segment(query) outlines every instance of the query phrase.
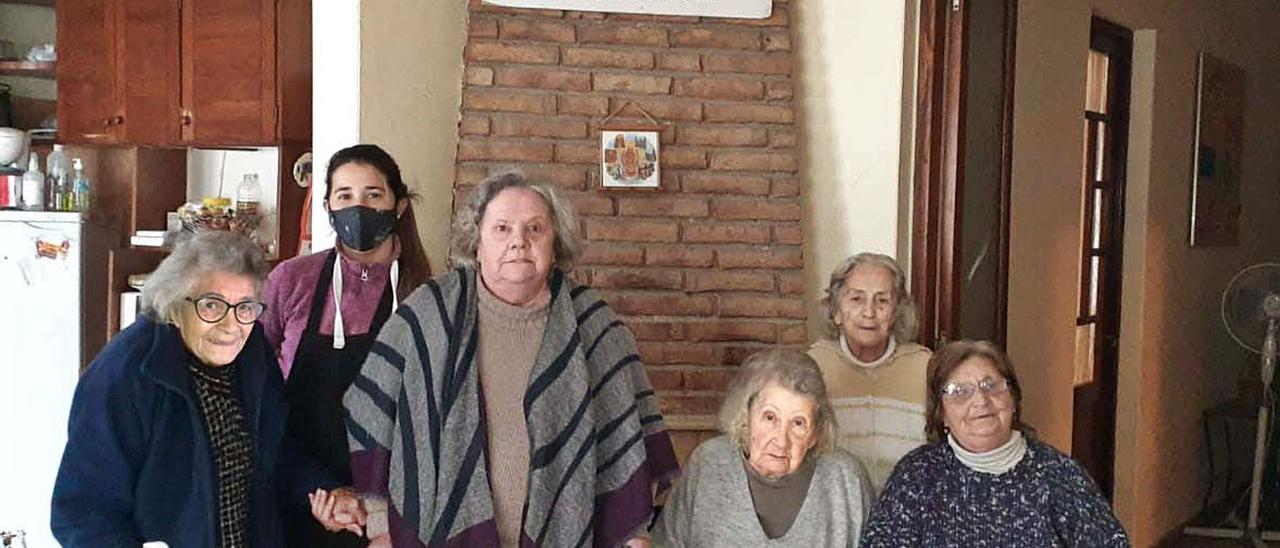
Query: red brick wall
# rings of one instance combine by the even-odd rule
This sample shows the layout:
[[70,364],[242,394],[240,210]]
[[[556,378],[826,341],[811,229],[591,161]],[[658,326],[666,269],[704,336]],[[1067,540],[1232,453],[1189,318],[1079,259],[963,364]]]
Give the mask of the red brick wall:
[[[515,166],[566,191],[581,217],[588,249],[575,277],[602,290],[612,306],[624,316],[639,341],[643,359],[668,415],[713,415],[735,365],[752,352],[774,344],[805,344],[799,186],[788,1],[775,0],[773,16],[765,20],[674,17],[497,8],[471,0],[457,173],[458,197],[494,169]],[[659,191],[616,191],[599,188],[598,123],[630,99],[662,123]],[[640,112],[630,106],[613,121],[645,122]]]

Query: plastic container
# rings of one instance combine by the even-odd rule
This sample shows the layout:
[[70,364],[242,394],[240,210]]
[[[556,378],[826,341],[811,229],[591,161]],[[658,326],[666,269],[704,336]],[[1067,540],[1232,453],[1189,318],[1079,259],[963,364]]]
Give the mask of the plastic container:
[[84,173],[83,162],[79,157],[73,160],[73,175],[72,180],[73,184],[71,209],[75,211],[84,212],[88,212],[90,208],[90,196],[91,188],[90,181]]
[[44,211],[44,187],[45,183],[44,175],[39,168],[39,157],[37,152],[31,151],[28,167],[22,178],[22,205],[24,209],[32,211]]
[[52,151],[46,159],[46,185],[49,196],[47,209],[55,211],[65,211],[64,207],[68,202],[68,197],[64,195],[67,188],[67,169],[65,152],[62,144],[55,144]]
[[261,196],[261,191],[256,172],[244,174],[242,182],[238,185],[237,189],[235,205],[235,213],[237,217],[246,216],[255,216],[259,214],[259,208]]

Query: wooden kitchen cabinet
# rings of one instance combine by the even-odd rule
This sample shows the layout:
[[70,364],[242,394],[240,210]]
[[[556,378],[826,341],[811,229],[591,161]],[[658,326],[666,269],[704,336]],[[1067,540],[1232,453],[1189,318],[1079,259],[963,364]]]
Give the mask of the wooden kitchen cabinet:
[[59,55],[57,77],[59,84],[58,112],[60,139],[66,142],[171,146],[258,146],[310,140],[310,0],[57,0]]

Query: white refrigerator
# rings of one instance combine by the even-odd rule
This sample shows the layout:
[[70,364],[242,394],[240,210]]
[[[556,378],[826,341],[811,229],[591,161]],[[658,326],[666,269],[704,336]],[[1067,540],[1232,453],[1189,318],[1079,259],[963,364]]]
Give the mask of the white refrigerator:
[[57,546],[50,530],[50,504],[53,485],[66,439],[68,414],[79,374],[106,341],[107,230],[86,223],[80,213],[0,211],[0,370],[0,479],[0,533],[24,533],[27,547]]

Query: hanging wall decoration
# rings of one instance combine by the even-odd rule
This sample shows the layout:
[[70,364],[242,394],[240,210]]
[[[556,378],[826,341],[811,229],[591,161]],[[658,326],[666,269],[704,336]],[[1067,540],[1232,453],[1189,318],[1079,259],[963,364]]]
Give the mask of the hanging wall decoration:
[[1242,164],[1244,147],[1245,70],[1220,60],[1206,52],[1201,52],[1198,61],[1197,98],[1195,120],[1195,138],[1192,187],[1190,246],[1238,246],[1241,205]]
[[[600,123],[600,150],[601,186],[605,188],[628,188],[657,189],[660,184],[660,134],[663,127],[637,104],[627,101]],[[634,105],[649,123],[633,124],[611,123],[612,119],[628,105]]]

